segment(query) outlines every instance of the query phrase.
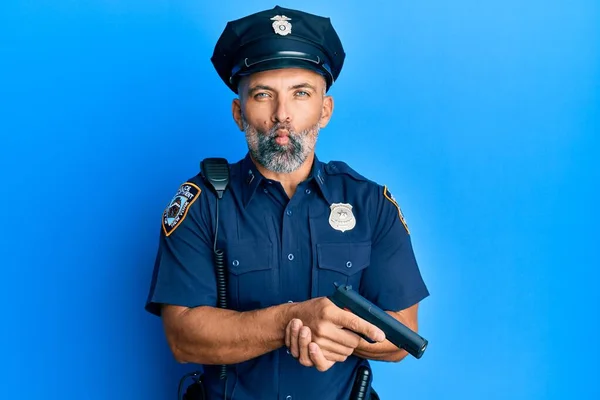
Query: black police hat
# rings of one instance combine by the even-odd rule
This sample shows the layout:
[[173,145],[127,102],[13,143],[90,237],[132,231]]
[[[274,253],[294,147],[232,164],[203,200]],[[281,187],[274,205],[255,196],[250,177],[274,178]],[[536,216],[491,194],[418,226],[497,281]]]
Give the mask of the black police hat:
[[325,77],[328,90],[340,74],[345,58],[345,54],[340,40],[329,18],[277,6],[272,9],[263,11],[232,21],[228,22],[215,47],[211,61],[222,80],[236,95],[239,77],[253,73],[267,70],[292,67],[310,69],[320,73]]

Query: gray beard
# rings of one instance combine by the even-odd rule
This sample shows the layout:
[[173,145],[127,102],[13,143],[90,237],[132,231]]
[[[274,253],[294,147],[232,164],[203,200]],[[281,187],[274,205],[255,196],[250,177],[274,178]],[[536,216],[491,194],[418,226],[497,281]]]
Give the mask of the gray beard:
[[[290,173],[295,171],[305,162],[308,157],[314,150],[320,129],[320,123],[299,132],[295,132],[290,125],[286,124],[277,123],[267,132],[262,132],[251,126],[247,122],[243,114],[242,116],[243,128],[250,153],[254,160],[267,169],[276,173]],[[285,145],[281,145],[276,142],[278,128],[287,128],[289,142]]]

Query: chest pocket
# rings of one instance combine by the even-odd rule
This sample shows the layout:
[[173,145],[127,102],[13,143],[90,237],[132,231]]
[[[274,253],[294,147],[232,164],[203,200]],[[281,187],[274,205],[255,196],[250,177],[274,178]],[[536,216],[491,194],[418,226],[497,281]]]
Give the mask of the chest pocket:
[[271,243],[266,242],[246,242],[229,245],[227,250],[228,292],[228,308],[240,311],[247,311],[270,306],[276,297],[276,283],[275,269],[273,268],[272,247]]
[[363,242],[359,243],[337,243],[317,244],[317,272],[316,282],[313,280],[313,285],[312,296],[329,296],[334,292],[335,288],[334,283],[350,285],[358,291],[363,271],[369,266],[371,255],[371,242]]

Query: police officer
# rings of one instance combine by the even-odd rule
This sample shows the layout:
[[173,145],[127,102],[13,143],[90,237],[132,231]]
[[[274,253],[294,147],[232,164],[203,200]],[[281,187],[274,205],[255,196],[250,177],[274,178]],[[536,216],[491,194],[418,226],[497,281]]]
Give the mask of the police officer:
[[[342,162],[321,162],[314,153],[317,136],[330,120],[335,104],[327,92],[340,73],[346,55],[330,19],[295,10],[276,7],[228,23],[217,43],[211,60],[221,79],[237,96],[232,105],[233,118],[247,140],[249,151],[243,159],[230,165],[230,184],[219,201],[201,172],[181,185],[163,213],[159,247],[146,310],[162,317],[168,343],[178,362],[204,364],[204,382],[207,399],[321,399],[349,399],[358,368],[369,364],[369,360],[399,361],[408,354],[385,340],[382,330],[337,307],[325,297],[334,293],[334,282],[352,285],[358,292],[412,329],[417,330],[417,304],[429,294],[421,276],[412,249],[410,233],[399,206],[387,187],[367,179]],[[216,247],[225,251],[228,309],[217,308],[217,281],[212,257]],[[226,381],[220,379],[220,364],[227,365]],[[371,338],[375,343],[366,342],[358,333]]]

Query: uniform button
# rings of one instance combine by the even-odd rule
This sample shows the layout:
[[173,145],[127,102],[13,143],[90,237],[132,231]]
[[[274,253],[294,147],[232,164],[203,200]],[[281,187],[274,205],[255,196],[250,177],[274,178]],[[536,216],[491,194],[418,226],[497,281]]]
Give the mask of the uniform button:
[[306,194],[310,194],[311,192],[311,190],[310,189],[306,189],[305,192]]
[[290,216],[292,215],[292,210],[289,210],[289,208],[286,212],[287,215]]
[[293,303],[293,301],[292,300],[288,300],[288,303]]
[[348,261],[346,264],[347,268],[350,268],[352,266],[352,262]]
[[287,354],[291,354],[290,350],[288,348],[286,351]]
[[266,188],[262,190],[264,190],[264,193],[268,193],[268,190]]
[[288,253],[288,258],[291,262],[294,258],[294,255],[290,253],[289,255]]
[[238,266],[239,265],[239,261],[237,260],[235,260],[232,262],[233,266]]
[[291,395],[287,395],[289,396],[286,396],[286,400],[292,400],[292,396]]

